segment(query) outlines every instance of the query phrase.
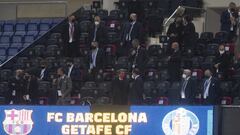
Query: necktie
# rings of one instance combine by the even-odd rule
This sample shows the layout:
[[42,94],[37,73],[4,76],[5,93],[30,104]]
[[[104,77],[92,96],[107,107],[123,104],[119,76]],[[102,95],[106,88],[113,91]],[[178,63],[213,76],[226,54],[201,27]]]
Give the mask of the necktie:
[[43,79],[44,77],[44,75],[45,69],[43,69],[41,70],[40,79]]
[[137,64],[137,59],[139,52],[139,48],[138,48],[135,55],[133,63],[132,68],[135,68]]
[[208,96],[209,87],[208,86],[210,82],[211,81],[207,79],[204,83],[204,93],[203,97],[205,100]]
[[188,80],[184,80],[181,91],[181,98],[184,99],[186,98],[185,91],[186,86],[188,82]]
[[98,30],[97,26],[95,26],[94,35],[93,41],[97,41],[96,40],[97,28]]
[[69,43],[72,43],[73,42],[73,38],[74,28],[74,24],[70,24],[69,27]]
[[134,23],[131,23],[131,26],[126,38],[127,38],[127,41],[131,41],[131,35],[134,25]]

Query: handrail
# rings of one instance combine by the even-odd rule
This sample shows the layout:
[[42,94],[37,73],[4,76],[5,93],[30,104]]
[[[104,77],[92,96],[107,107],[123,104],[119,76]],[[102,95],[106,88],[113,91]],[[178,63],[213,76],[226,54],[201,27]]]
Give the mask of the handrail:
[[0,4],[54,4],[58,3],[57,4],[59,3],[62,4],[60,3],[65,4],[69,3],[66,1],[26,1],[22,2],[12,1],[9,2],[5,1],[4,2],[0,2]]

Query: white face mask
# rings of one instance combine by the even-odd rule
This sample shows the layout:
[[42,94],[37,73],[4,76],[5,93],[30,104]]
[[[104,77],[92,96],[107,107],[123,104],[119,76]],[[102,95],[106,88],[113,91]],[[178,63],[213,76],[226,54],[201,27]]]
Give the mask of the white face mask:
[[95,25],[99,25],[99,22],[97,21],[95,21]]
[[182,74],[182,78],[185,79],[187,78],[187,75],[186,74]]
[[224,54],[225,51],[219,51],[220,54]]

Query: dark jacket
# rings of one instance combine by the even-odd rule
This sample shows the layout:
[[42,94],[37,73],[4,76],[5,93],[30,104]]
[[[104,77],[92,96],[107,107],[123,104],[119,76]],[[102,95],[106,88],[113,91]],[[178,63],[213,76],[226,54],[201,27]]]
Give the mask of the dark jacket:
[[[188,82],[185,88],[185,97],[186,97],[185,99],[181,99],[181,93],[182,87],[180,87],[179,94],[180,103],[187,104],[192,104],[196,95],[196,88],[197,84],[196,80],[195,80],[190,77],[188,80]],[[181,84],[183,85],[184,82],[183,79]]]
[[[183,33],[184,28],[183,24],[179,24],[178,28],[176,25],[176,22],[172,22],[174,23],[171,23],[169,27],[167,32],[167,36],[171,38],[170,39],[175,41],[175,40],[179,42],[180,43],[182,43]],[[175,36],[176,37],[171,37],[171,34],[174,34]]]
[[[144,40],[141,38],[143,38],[142,35],[143,34],[142,31],[142,24],[138,22],[137,21],[134,25],[130,36],[131,36],[131,42],[133,39],[137,39],[140,41]],[[129,21],[128,24],[127,22],[123,28],[121,35],[121,40],[122,42],[126,42],[127,41],[126,38],[129,33],[130,29],[131,29],[132,25]]]
[[[63,26],[62,32],[61,35],[62,33],[62,38],[65,45],[69,43],[69,26],[70,26],[68,22]],[[76,21],[74,24],[73,42],[78,43],[79,42],[80,34],[80,30],[78,25]]]
[[[10,79],[8,83],[9,91],[8,90],[8,95],[11,100],[13,100],[13,103],[16,104],[24,104],[25,102],[23,98],[23,96],[27,94],[27,84],[26,80],[22,78],[18,79],[17,80],[14,76],[14,78]],[[15,92],[15,96],[12,95],[12,94],[15,89],[16,94]]]
[[220,72],[224,74],[225,75],[227,75],[228,70],[231,63],[231,58],[227,53],[226,55],[226,51],[225,53],[221,55],[222,54],[218,53],[216,55],[215,61],[214,59],[214,64],[216,64],[220,63],[218,68],[218,72]]
[[[220,99],[220,94],[221,94],[219,90],[220,90],[219,87],[219,81],[215,78],[211,78],[211,80],[208,93],[208,97],[205,99],[203,99],[203,103],[207,105],[217,105],[219,103]],[[205,88],[204,87],[204,84],[206,80],[204,80],[202,85],[203,87],[201,88]],[[204,89],[202,90],[202,94],[200,95],[204,95]]]
[[[80,68],[79,68],[74,65],[72,69],[70,75],[70,79],[71,77],[72,81],[77,81],[81,79],[81,73]],[[70,67],[67,67],[66,70],[67,71],[66,73],[68,76],[68,74]]]
[[[141,70],[142,71],[144,70],[146,63],[147,65],[148,57],[147,52],[145,48],[140,47],[139,49],[131,50],[130,53],[129,60],[131,64],[131,67],[134,63],[136,67],[134,68],[137,68]],[[132,51],[136,51],[136,52],[133,56],[131,53]]]
[[185,26],[184,25],[183,34],[183,39],[184,47],[191,48],[195,45],[196,41],[196,38],[195,33],[196,33],[194,24],[191,22],[189,23]]
[[126,79],[124,80],[120,80],[117,78],[113,80],[112,83],[113,99],[113,104],[116,105],[127,105],[128,101],[129,84],[129,83]]
[[142,103],[143,101],[143,90],[144,86],[143,88],[144,83],[142,78],[140,75],[137,79],[133,80],[132,86],[130,87],[129,94],[129,103],[133,105],[138,105]]
[[[96,38],[95,40],[99,43],[100,47],[103,47],[103,44],[104,46],[107,42],[107,29],[104,25],[100,24],[97,29],[96,34]],[[90,42],[89,44],[91,44],[91,42],[94,40],[94,36],[96,25],[92,25],[91,30],[90,28],[89,38]]]
[[170,58],[168,62],[168,71],[170,78],[171,81],[178,81],[180,78],[181,62],[181,53],[178,49],[178,51],[173,51],[170,56]]
[[[99,48],[97,53],[96,60],[96,65],[95,69],[99,70],[104,68],[105,54],[103,50]],[[90,51],[88,58],[88,62],[89,66],[88,66],[89,68],[92,61],[93,61],[92,56],[92,51]]]
[[[221,21],[220,19],[221,23],[221,31],[231,32],[229,31],[231,31],[231,27],[230,14],[228,11],[229,10],[224,10],[226,11],[222,12],[221,17]],[[236,24],[233,28],[233,30],[235,33],[237,29],[237,25]],[[237,13],[233,13],[233,15],[236,19],[238,16],[238,14]]]

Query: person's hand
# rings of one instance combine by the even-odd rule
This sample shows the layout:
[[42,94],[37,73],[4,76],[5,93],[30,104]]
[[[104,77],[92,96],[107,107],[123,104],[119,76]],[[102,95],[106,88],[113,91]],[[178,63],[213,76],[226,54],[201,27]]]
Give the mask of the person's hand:
[[135,55],[136,53],[136,51],[134,49],[131,53],[131,55]]
[[120,42],[120,46],[123,46],[123,42]]
[[216,64],[213,66],[218,69],[220,63]]

